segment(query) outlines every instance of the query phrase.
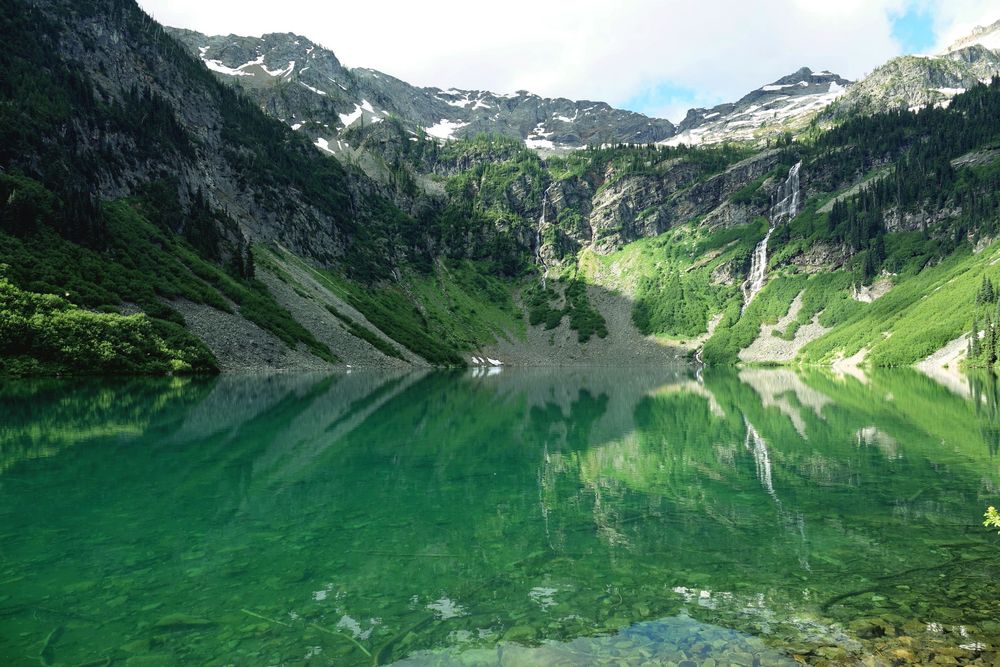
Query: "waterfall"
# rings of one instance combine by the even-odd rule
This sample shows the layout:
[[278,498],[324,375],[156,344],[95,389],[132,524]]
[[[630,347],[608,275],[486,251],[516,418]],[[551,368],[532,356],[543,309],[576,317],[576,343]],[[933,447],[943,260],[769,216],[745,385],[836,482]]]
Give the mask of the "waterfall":
[[763,288],[766,279],[767,257],[767,250],[769,239],[774,229],[771,225],[763,240],[758,243],[753,252],[750,272],[745,282],[740,286],[744,297],[743,310],[747,307],[756,294]]
[[758,243],[753,252],[750,272],[747,279],[740,287],[744,298],[743,311],[751,301],[763,287],[765,283],[768,257],[768,243],[771,235],[778,224],[790,222],[799,212],[801,193],[800,179],[799,175],[802,162],[797,162],[790,170],[786,179],[777,191],[769,213],[769,228],[764,238]]
[[799,175],[802,162],[800,162],[792,166],[786,179],[775,195],[775,200],[772,205],[770,213],[770,220],[772,228],[780,223],[788,222],[796,216],[799,211],[801,192]]
[[543,194],[542,206],[542,210],[536,235],[535,252],[535,259],[537,264],[541,267],[542,275],[542,285],[544,290],[546,283],[546,278],[547,266],[544,258],[542,254],[542,230],[546,223],[547,203],[549,191],[553,185],[549,185],[545,190]]

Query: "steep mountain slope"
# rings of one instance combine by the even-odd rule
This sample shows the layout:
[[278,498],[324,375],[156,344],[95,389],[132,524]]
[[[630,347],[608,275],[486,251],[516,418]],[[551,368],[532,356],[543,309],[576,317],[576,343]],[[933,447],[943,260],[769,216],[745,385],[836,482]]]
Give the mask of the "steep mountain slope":
[[671,122],[613,108],[602,102],[542,98],[525,91],[509,94],[451,89],[419,88],[376,70],[345,68],[331,51],[295,34],[269,34],[262,37],[206,36],[189,30],[168,29],[221,78],[241,86],[262,108],[308,135],[324,149],[335,151],[344,149],[339,134],[350,126],[383,122],[388,117],[400,118],[410,131],[441,139],[469,137],[490,133],[524,140],[528,146],[537,148],[574,147],[605,143],[653,143],[674,134]]
[[952,45],[945,53],[934,55],[909,55],[895,58],[878,68],[853,87],[830,108],[829,115],[836,117],[859,113],[873,113],[898,109],[915,109],[935,105],[947,105],[954,96],[981,82],[988,82],[1000,72],[1000,21],[989,26],[977,28],[973,33]]
[[[233,359],[259,365],[329,366],[338,357],[287,311],[256,276],[253,244],[276,243],[316,262],[364,270],[406,251],[390,241],[378,248],[362,241],[365,234],[389,235],[385,228],[406,217],[378,195],[378,185],[319,154],[310,144],[217,81],[132,2],[81,3],[53,0],[31,3],[3,0],[3,77],[0,87],[0,262],[15,291],[5,291],[5,313],[18,325],[3,330],[4,368],[130,372],[155,369],[202,370],[219,362],[187,332],[198,329],[198,308],[215,314],[202,339],[219,355],[218,339],[237,339]],[[126,345],[137,346],[157,362],[123,363]],[[57,294],[85,311],[59,302],[34,303],[31,293]],[[91,363],[80,353],[93,346],[104,349]],[[138,327],[138,336],[117,334]],[[99,319],[86,313],[101,310]]]
[[[54,98],[46,102],[31,98],[18,101],[17,108],[7,112],[11,121],[2,154],[3,166],[29,171],[67,191],[84,191],[108,200],[133,195],[155,181],[169,182],[186,212],[199,192],[209,210],[229,217],[218,239],[200,239],[213,246],[208,253],[225,257],[246,242],[246,235],[274,239],[304,252],[333,257],[343,254],[350,223],[347,210],[366,206],[360,193],[353,192],[347,173],[338,163],[318,160],[308,146],[249,108],[243,100],[215,82],[131,2],[73,3],[45,0],[25,9],[24,3],[8,3],[11,28],[7,33],[18,48],[4,58],[20,71],[34,65],[45,66],[34,83],[7,77],[12,95],[18,86],[52,87]],[[26,11],[41,24],[34,45],[18,20]],[[183,233],[184,217],[171,221],[173,231]],[[29,113],[32,103],[46,113],[34,118]],[[66,119],[73,122],[53,132]]]
[[[7,372],[155,372],[247,368],[329,368],[335,365],[474,365],[580,363],[668,363],[693,351],[707,363],[802,360],[824,364],[866,352],[873,364],[911,364],[970,330],[973,308],[943,312],[945,302],[971,300],[983,276],[1000,283],[992,264],[1000,207],[1000,83],[974,86],[945,109],[844,115],[835,129],[776,140],[766,151],[748,144],[712,146],[616,145],[553,153],[535,150],[522,130],[444,141],[421,129],[438,111],[415,123],[403,117],[439,103],[461,114],[501,98],[412,89],[381,74],[342,68],[333,55],[290,35],[247,40],[182,47],[129,1],[91,2],[0,0],[5,47],[0,56],[0,292],[0,370]],[[715,112],[692,113],[683,131],[703,135],[749,132],[754,122],[803,123],[847,82],[831,74],[802,70]],[[399,107],[402,91],[411,92],[413,108]],[[351,148],[334,150],[334,137]]]
[[814,72],[807,67],[751,92],[736,102],[719,105],[710,109],[691,109],[677,128],[677,134],[664,142],[668,145],[697,145],[727,142],[749,142],[756,143],[784,132],[798,132],[851,86],[852,82],[829,72]]

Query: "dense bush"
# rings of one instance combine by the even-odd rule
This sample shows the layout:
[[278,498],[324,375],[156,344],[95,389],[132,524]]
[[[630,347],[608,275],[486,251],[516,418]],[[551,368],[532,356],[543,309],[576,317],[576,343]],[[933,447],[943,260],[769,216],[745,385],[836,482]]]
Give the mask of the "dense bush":
[[601,338],[607,337],[609,333],[605,319],[589,302],[586,283],[579,279],[569,279],[564,287],[563,296],[564,305],[559,309],[552,304],[560,299],[556,289],[546,286],[536,285],[525,291],[524,298],[528,308],[529,324],[533,326],[543,325],[546,330],[554,329],[560,325],[564,317],[569,317],[569,327],[577,332],[579,342],[586,343],[595,335]]
[[83,310],[54,295],[35,294],[18,289],[6,278],[0,275],[0,373],[17,375],[34,374],[114,374],[215,372],[218,368],[212,355],[199,341],[175,324],[155,321],[143,315],[124,316]]
[[693,336],[706,331],[709,313],[717,304],[716,293],[719,289],[711,287],[705,272],[682,273],[676,270],[669,270],[644,279],[640,283],[633,309],[633,320],[640,331],[646,334],[659,334]]

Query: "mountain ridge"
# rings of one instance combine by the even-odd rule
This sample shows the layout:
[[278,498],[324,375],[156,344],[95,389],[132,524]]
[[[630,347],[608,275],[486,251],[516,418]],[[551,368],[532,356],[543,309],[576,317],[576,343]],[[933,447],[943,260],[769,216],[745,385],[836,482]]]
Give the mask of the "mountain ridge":
[[[1000,72],[1000,20],[956,41],[945,53],[932,56],[907,55],[896,57],[856,83],[825,70],[815,72],[807,66],[751,91],[739,99],[710,108],[692,108],[679,123],[613,108],[602,102],[541,97],[523,90],[508,95],[479,90],[419,88],[375,69],[344,67],[331,51],[295,33],[269,33],[259,37],[211,36],[175,27],[167,29],[222,78],[233,78],[269,113],[308,133],[321,149],[336,154],[350,151],[340,134],[354,124],[377,123],[392,115],[403,120],[415,134],[424,133],[441,140],[494,133],[523,140],[528,147],[544,151],[572,149],[594,144],[653,143],[698,145],[731,142],[763,144],[787,132],[800,133],[817,118],[825,123],[847,112],[866,113],[947,103],[957,93]],[[283,82],[299,83],[302,91],[265,92]],[[319,57],[322,75],[302,63]],[[303,90],[326,99],[304,100]],[[336,113],[323,108],[332,104]],[[289,46],[301,47],[297,54]],[[267,58],[270,68],[261,65]]]
[[[377,70],[344,67],[333,52],[301,36],[289,33],[270,33],[261,37],[207,36],[193,31],[170,28],[170,32],[221,77],[230,77],[271,114],[330,143],[336,133],[359,123],[380,122],[393,115],[407,122],[414,134],[422,132],[438,139],[469,137],[488,132],[520,139],[537,148],[576,147],[596,143],[653,143],[673,134],[672,122],[614,108],[603,102],[542,97],[525,91],[508,94],[456,89],[420,88]],[[301,90],[289,91],[281,84],[299,84]],[[287,105],[287,99],[293,97],[299,106],[293,109]],[[322,99],[302,100],[305,92]]]
[[977,44],[991,50],[1000,50],[1000,19],[992,24],[981,26],[977,26],[967,35],[957,40],[950,45],[945,52],[945,54],[955,52]]

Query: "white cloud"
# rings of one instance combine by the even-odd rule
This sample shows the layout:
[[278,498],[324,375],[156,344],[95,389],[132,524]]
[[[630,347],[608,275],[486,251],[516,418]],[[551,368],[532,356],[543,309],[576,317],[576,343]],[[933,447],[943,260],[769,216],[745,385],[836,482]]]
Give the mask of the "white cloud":
[[969,34],[976,26],[989,25],[1000,19],[1000,4],[995,0],[949,0],[946,5],[938,7],[938,11],[934,12],[936,32],[938,36],[935,52],[943,52],[950,45],[960,38]]
[[[387,0],[378,3],[301,1],[276,8],[276,4],[243,0],[140,0],[140,4],[162,23],[212,33],[258,34],[291,30],[329,47],[348,65],[376,68],[418,85],[488,89],[504,93],[526,88],[541,95],[603,100],[618,106],[665,82],[694,91],[699,105],[728,100],[804,66],[834,71],[855,79],[901,51],[891,35],[890,13],[923,1],[931,6],[940,35],[981,21],[996,0],[727,0],[632,0],[614,3],[603,0],[509,0],[502,4],[447,0],[423,2]],[[677,116],[676,102],[664,101],[663,109]]]

